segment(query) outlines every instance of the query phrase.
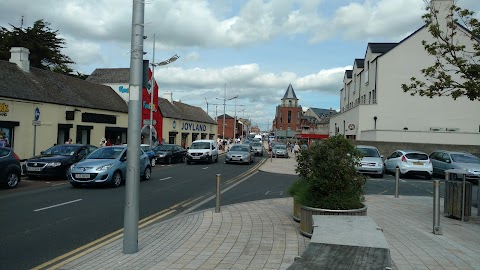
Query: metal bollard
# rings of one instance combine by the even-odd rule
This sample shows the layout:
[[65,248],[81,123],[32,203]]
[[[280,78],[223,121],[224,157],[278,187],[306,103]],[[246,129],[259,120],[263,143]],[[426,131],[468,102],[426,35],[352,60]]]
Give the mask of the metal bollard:
[[464,221],[465,209],[465,204],[466,188],[466,174],[463,174],[463,182],[462,189],[463,187],[462,194],[462,204],[461,219],[462,223]]
[[216,174],[216,198],[215,213],[219,213],[220,211],[220,188],[221,174]]
[[433,210],[433,233],[437,235],[442,235],[442,231],[440,225],[440,180],[435,180],[433,181],[434,189]]
[[399,198],[399,181],[400,173],[399,168],[396,168],[395,171],[395,198]]

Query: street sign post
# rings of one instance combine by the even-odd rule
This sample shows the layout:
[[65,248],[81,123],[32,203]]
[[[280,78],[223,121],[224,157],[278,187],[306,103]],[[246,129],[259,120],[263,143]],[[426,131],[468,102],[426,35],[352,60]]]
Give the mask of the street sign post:
[[36,128],[41,125],[41,121],[39,121],[40,115],[40,110],[37,106],[34,110],[34,121],[33,119],[32,124],[34,127],[33,145],[33,156],[35,156],[36,144]]

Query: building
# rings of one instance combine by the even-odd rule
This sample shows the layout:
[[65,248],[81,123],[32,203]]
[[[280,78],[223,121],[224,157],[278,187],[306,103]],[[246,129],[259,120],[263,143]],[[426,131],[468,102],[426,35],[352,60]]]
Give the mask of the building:
[[[144,76],[145,80],[143,83],[145,87],[142,87],[141,122],[141,137],[142,143],[150,144],[150,126],[152,126],[152,145],[157,145],[159,138],[159,134],[163,134],[163,119],[158,108],[159,97],[158,92],[158,85],[155,80],[152,95],[152,72],[149,66],[149,61],[144,59],[143,72],[149,76]],[[86,79],[86,81],[109,86],[128,104],[129,98],[130,68],[102,68],[100,69],[95,69],[93,73]],[[152,118],[152,125],[150,125],[150,118]],[[150,106],[152,106],[152,111],[151,113]]]
[[10,62],[0,60],[0,145],[10,145],[21,159],[27,159],[56,144],[63,144],[68,138],[72,138],[73,142],[90,144],[98,146],[103,137],[110,139],[114,143],[125,143],[127,138],[128,116],[128,106],[109,86],[89,82],[80,79],[46,70],[30,67],[28,49],[19,47],[10,49],[11,55]]
[[[235,121],[235,118],[227,114],[223,114],[219,116],[217,116],[217,124],[218,122],[217,133],[219,138],[223,138],[223,135],[225,135],[225,139],[231,139],[239,137],[239,136],[242,131],[242,126],[238,121]],[[235,133],[235,123],[237,126],[236,135]],[[223,129],[225,125],[225,131],[224,133]]]
[[309,108],[303,112],[301,119],[301,133],[296,133],[295,138],[299,139],[309,146],[313,141],[328,138],[329,134],[329,120],[332,115],[336,113],[334,110],[330,109],[313,108]]
[[163,119],[163,132],[161,137],[166,143],[173,144],[178,144],[185,148],[191,145],[193,141],[201,139],[207,139],[216,140],[217,122],[214,121],[202,108],[189,105],[172,99],[173,95],[171,92],[164,93],[164,98],[159,98],[158,107]]
[[[401,84],[410,82],[411,77],[422,78],[420,70],[429,66],[433,65],[435,59],[427,54],[422,44],[423,40],[434,41],[426,26],[422,26],[410,35],[398,43],[368,43],[363,59],[354,59],[352,70],[345,71],[343,82],[343,87],[340,91],[340,112],[331,117],[329,135],[341,134],[352,139],[371,141],[424,143],[480,145],[480,107],[477,101],[472,101],[463,96],[455,100],[447,96],[431,98],[411,95],[402,91]],[[458,24],[456,42],[467,45],[467,49],[472,47],[472,41],[467,30]],[[445,18],[445,11],[453,1],[433,0],[432,4],[440,11],[438,18]],[[458,75],[453,74],[453,79],[460,80]],[[442,25],[447,25],[445,20]]]
[[281,104],[276,107],[276,113],[275,118],[273,121],[274,132],[276,137],[282,139],[286,139],[293,138],[297,132],[301,132],[301,124],[302,108],[298,103],[298,99],[293,88],[290,83],[282,99],[281,100]]

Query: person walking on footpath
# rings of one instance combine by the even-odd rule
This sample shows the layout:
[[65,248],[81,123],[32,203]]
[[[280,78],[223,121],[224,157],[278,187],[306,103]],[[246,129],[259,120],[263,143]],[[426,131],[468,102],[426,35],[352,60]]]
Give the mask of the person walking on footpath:
[[69,139],[64,143],[67,144],[72,144],[73,142],[71,138],[67,138]]
[[296,157],[299,152],[300,150],[300,147],[298,143],[295,143],[293,150]]

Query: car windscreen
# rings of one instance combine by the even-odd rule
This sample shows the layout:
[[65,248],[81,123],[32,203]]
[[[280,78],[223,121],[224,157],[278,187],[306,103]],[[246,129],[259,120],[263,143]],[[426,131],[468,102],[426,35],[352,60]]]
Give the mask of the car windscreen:
[[249,152],[249,148],[245,146],[243,146],[235,145],[231,147],[230,150],[231,151],[247,152]]
[[252,143],[251,145],[254,147],[262,147],[262,144],[257,142],[258,143]]
[[418,160],[427,160],[429,159],[428,155],[421,153],[409,153],[405,155],[407,159]]
[[116,159],[121,155],[124,150],[124,148],[116,147],[105,147],[98,149],[90,154],[87,158],[88,159]]
[[380,157],[380,156],[377,150],[372,148],[367,148],[357,147],[357,150],[361,153],[363,157]]
[[174,145],[159,145],[155,147],[154,150],[157,151],[168,151],[172,150],[173,146]]
[[192,143],[191,147],[189,148],[192,149],[210,149],[210,143],[206,142],[199,142],[195,143]]
[[141,146],[141,149],[146,152],[150,151],[151,150],[150,146]]
[[44,155],[60,155],[69,156],[74,155],[75,151],[79,148],[79,146],[67,145],[56,145],[44,151],[43,152]]
[[286,149],[286,145],[275,145],[274,148],[277,149]]
[[451,157],[454,162],[461,163],[473,163],[480,164],[480,158],[477,157],[472,155],[456,154],[451,154]]

